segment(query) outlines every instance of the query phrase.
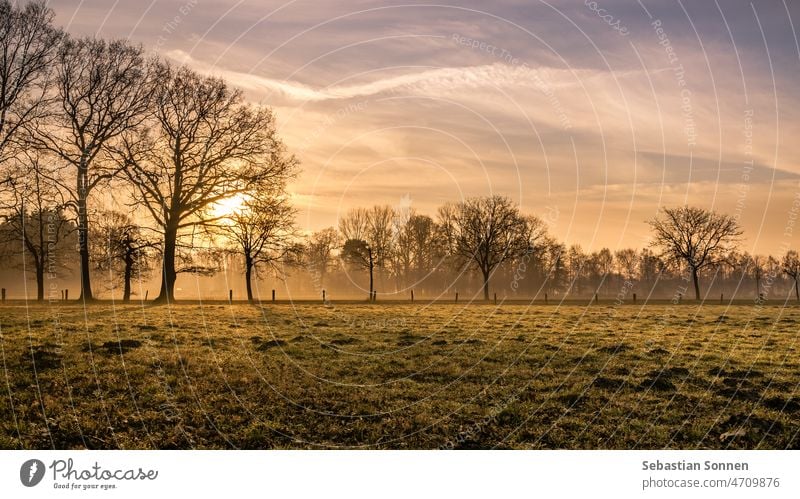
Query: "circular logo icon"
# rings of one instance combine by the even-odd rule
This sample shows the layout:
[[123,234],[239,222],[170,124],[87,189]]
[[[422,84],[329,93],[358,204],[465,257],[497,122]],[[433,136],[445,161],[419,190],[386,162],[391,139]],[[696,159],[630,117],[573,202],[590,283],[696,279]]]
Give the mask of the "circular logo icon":
[[20,479],[23,485],[27,487],[33,487],[39,484],[44,477],[45,469],[44,463],[37,459],[30,459],[22,464],[20,471]]

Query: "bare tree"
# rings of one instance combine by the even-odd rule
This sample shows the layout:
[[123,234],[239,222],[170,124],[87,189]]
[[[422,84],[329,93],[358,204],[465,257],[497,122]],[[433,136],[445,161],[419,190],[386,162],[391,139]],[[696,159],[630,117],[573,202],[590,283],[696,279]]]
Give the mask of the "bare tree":
[[221,232],[235,245],[237,252],[243,256],[247,297],[248,301],[253,302],[252,279],[254,273],[257,277],[265,266],[276,269],[276,265],[284,259],[296,247],[292,242],[295,235],[295,212],[284,195],[274,196],[265,194],[255,196],[245,203],[243,209],[230,214],[227,220],[220,223]]
[[13,189],[13,199],[7,209],[3,223],[0,227],[0,239],[6,253],[21,254],[24,261],[29,263],[33,268],[37,285],[37,301],[44,301],[46,274],[52,279],[56,278],[57,270],[64,266],[58,251],[66,245],[75,228],[63,214],[65,204],[63,195],[44,173],[41,157],[35,154],[26,154],[27,164],[23,165],[11,181]]
[[274,115],[269,108],[245,104],[241,91],[231,89],[222,79],[201,76],[186,68],[168,68],[162,84],[150,135],[144,138],[140,134],[127,136],[121,160],[127,176],[139,193],[138,200],[148,211],[163,234],[163,268],[161,288],[157,302],[174,301],[174,289],[178,271],[175,263],[180,240],[188,230],[213,224],[226,215],[213,212],[219,202],[249,192],[269,191],[276,185],[282,185],[294,173],[297,163],[294,157],[286,154],[285,149],[277,134]]
[[789,250],[782,259],[781,264],[783,272],[791,278],[794,282],[794,287],[797,301],[800,301],[800,288],[798,285],[798,279],[800,279],[800,257],[796,250]]
[[335,264],[334,251],[341,246],[341,239],[339,233],[332,227],[313,233],[310,237],[305,249],[306,257],[306,262],[311,269],[312,274],[317,276],[320,287],[324,286],[326,276],[330,270],[331,266]]
[[394,262],[395,273],[402,279],[404,285],[409,285],[409,279],[419,280],[434,268],[434,257],[436,250],[435,225],[431,217],[410,212],[408,216],[396,220],[395,237],[395,247],[392,253]]
[[367,236],[369,222],[368,221],[368,210],[365,208],[355,208],[350,210],[347,214],[339,219],[339,229],[345,240],[354,239],[365,239]]
[[7,0],[0,0],[0,74],[0,165],[8,160],[10,146],[19,143],[21,133],[31,121],[41,116],[44,110],[50,80],[49,75],[61,37],[61,32],[52,26],[54,14],[46,5],[44,1],[31,2],[23,7],[15,6]]
[[439,213],[441,225],[446,232],[446,239],[449,243],[449,252],[466,265],[476,268],[482,274],[484,299],[489,301],[489,282],[492,274],[498,266],[504,262],[524,255],[532,246],[531,238],[534,234],[530,221],[520,214],[518,209],[509,198],[499,196],[471,198],[457,204],[444,207]]
[[374,301],[374,276],[375,262],[373,250],[369,243],[361,239],[348,239],[344,244],[342,250],[342,257],[344,261],[351,265],[361,269],[367,270],[369,274],[369,296],[368,301]]
[[679,207],[677,208],[664,208],[663,213],[648,222],[654,230],[654,239],[652,245],[661,248],[665,255],[683,263],[688,267],[694,286],[696,299],[700,301],[699,271],[716,263],[733,248],[742,232],[737,222],[733,217],[694,207]]
[[53,100],[53,107],[46,118],[34,122],[33,145],[51,151],[70,166],[74,175],[74,186],[70,188],[71,204],[77,215],[81,279],[81,299],[88,302],[93,299],[90,275],[89,227],[88,202],[94,189],[114,176],[118,167],[108,158],[107,150],[122,134],[140,125],[149,111],[154,90],[153,80],[158,71],[156,61],[146,59],[141,47],[133,46],[124,41],[107,42],[99,39],[88,38],[76,40],[67,39],[59,47],[56,64],[57,95]]
[[134,278],[142,280],[149,277],[153,269],[152,265],[154,258],[158,251],[158,242],[154,237],[149,237],[142,227],[134,223],[128,215],[115,211],[102,213],[96,222],[95,241],[93,250],[96,269],[110,273],[112,286],[118,282],[122,284],[123,290],[122,301],[126,303],[130,301],[132,290],[131,282]]
[[632,282],[636,279],[638,268],[638,256],[636,250],[630,248],[615,251],[615,259],[618,273],[625,279]]

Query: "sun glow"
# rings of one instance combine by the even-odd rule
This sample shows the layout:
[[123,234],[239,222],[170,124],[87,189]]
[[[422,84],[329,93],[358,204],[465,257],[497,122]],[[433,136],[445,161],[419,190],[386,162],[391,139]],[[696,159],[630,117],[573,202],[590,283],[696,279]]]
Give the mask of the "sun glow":
[[211,211],[214,217],[226,217],[239,212],[244,208],[245,202],[245,196],[242,194],[237,194],[214,203]]

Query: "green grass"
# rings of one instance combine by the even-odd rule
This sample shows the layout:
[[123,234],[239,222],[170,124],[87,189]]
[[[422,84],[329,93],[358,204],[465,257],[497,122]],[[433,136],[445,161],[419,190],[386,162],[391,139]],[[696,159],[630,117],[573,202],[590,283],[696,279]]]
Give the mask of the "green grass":
[[216,305],[160,307],[64,306],[1,307],[0,448],[603,448],[800,448],[800,308],[670,305],[627,306],[418,305],[270,305],[265,307]]

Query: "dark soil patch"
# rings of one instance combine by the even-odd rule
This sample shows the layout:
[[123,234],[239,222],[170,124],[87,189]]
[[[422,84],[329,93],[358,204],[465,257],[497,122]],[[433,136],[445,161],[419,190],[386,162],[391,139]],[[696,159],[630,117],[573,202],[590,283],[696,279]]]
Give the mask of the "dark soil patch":
[[661,391],[665,392],[670,391],[676,391],[677,389],[673,382],[665,377],[659,377],[655,378],[648,378],[641,382],[639,386],[638,385],[639,390],[646,390]]
[[142,342],[138,340],[128,339],[124,339],[117,341],[111,341],[103,343],[102,346],[109,354],[118,353],[125,353],[129,351],[142,346]]
[[603,347],[597,349],[598,352],[615,354],[631,350],[630,346],[624,343],[621,343],[617,345],[611,345]]
[[611,390],[617,390],[625,386],[626,382],[622,380],[614,378],[598,377],[592,382],[591,386],[597,388]]
[[[40,347],[34,347],[32,358],[36,371],[41,371],[60,367],[62,359],[61,355],[57,352]],[[31,356],[28,352],[23,355],[23,361],[27,362],[31,360]]]
[[276,339],[272,340],[266,341],[257,346],[255,350],[262,351],[266,351],[272,348],[285,346],[287,343],[283,340]]
[[785,399],[781,397],[772,397],[763,401],[762,404],[766,407],[780,412],[789,413],[796,413],[800,412],[800,399],[791,397],[792,398]]
[[137,328],[141,331],[154,331],[158,330],[158,327],[154,325],[138,325]]

